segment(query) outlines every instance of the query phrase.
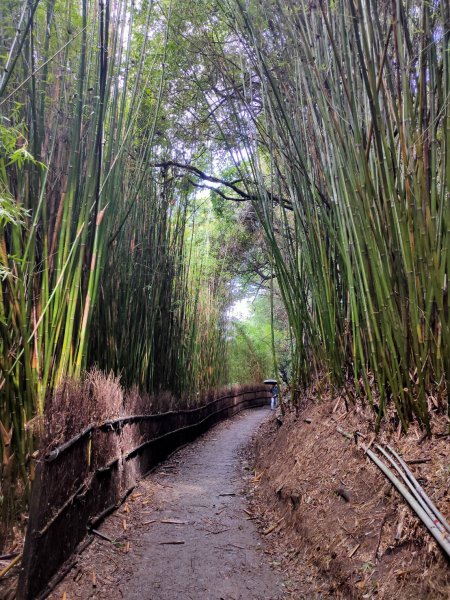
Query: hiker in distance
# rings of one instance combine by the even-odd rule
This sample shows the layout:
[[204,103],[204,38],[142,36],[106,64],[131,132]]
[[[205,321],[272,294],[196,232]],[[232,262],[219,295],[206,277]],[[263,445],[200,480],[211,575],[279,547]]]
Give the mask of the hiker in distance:
[[271,399],[271,410],[275,410],[276,406],[277,406],[278,396],[278,385],[275,383],[272,388],[271,391],[272,396]]

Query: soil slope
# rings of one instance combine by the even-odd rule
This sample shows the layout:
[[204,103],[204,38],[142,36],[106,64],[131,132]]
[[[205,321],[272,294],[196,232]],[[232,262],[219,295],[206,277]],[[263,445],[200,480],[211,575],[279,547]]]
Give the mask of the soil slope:
[[[359,406],[346,408],[344,399],[311,402],[297,415],[290,413],[283,420],[274,418],[264,425],[258,436],[253,462],[256,472],[250,491],[253,497],[253,510],[261,514],[261,528],[266,528],[272,523],[280,523],[270,536],[281,559],[281,568],[290,575],[290,589],[304,590],[305,583],[311,582],[310,590],[331,598],[370,598],[406,600],[434,600],[450,598],[450,571],[448,562],[431,536],[375,465],[364,455],[363,446],[374,438],[373,421],[368,410]],[[401,435],[396,426],[387,423],[378,439],[397,449],[410,464],[411,470],[446,518],[450,521],[450,453],[447,421],[444,417],[436,418],[433,427],[436,434],[428,438],[413,424],[407,436]],[[362,432],[365,436],[349,440],[338,431],[346,433]]]

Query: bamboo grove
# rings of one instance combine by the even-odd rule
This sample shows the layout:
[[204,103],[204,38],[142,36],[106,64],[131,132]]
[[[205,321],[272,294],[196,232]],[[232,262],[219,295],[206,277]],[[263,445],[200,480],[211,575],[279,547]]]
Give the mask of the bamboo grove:
[[450,250],[450,10],[445,0],[202,0],[188,4],[181,0],[23,0],[5,0],[0,6],[0,431],[4,479],[13,481],[19,471],[27,486],[27,462],[33,450],[34,423],[42,415],[47,397],[66,378],[80,378],[92,365],[121,377],[122,384],[150,392],[197,393],[227,382],[227,330],[225,319],[233,263],[243,262],[236,239],[223,233],[222,261],[211,267],[209,244],[198,188],[205,187],[224,202],[234,200],[252,205],[245,247],[249,257],[257,228],[266,238],[262,280],[270,280],[272,323],[274,294],[280,293],[288,318],[285,346],[291,348],[293,403],[318,375],[367,398],[379,423],[390,406],[404,430],[415,417],[428,429],[431,410],[446,408],[450,374],[450,335],[448,285]]
[[[295,339],[295,369],[299,391],[320,371],[335,385],[341,386],[353,378],[358,392],[366,394],[380,421],[390,400],[404,429],[413,415],[428,428],[430,409],[446,405],[450,374],[450,334],[448,284],[450,249],[450,8],[446,1],[360,0],[256,0],[252,2],[223,2],[223,9],[239,41],[239,58],[222,70],[228,81],[240,82],[239,93],[233,100],[235,123],[246,145],[237,163],[256,195],[254,203],[267,237],[269,250]],[[241,117],[244,111],[248,120],[243,126]]]
[[144,2],[138,6],[127,0],[25,2],[20,9],[15,2],[2,4],[0,34],[3,69],[0,84],[0,225],[0,423],[3,464],[3,489],[14,482],[19,470],[27,486],[27,464],[33,449],[34,423],[43,412],[46,396],[67,378],[79,378],[92,364],[121,376],[124,386],[136,385],[147,392],[170,391],[176,394],[200,392],[225,382],[224,340],[220,291],[207,285],[202,265],[205,256],[195,249],[196,220],[192,197],[182,180],[171,177],[167,170],[154,168],[155,162],[165,159],[168,150],[157,130],[167,91],[166,65],[169,51],[170,3]]

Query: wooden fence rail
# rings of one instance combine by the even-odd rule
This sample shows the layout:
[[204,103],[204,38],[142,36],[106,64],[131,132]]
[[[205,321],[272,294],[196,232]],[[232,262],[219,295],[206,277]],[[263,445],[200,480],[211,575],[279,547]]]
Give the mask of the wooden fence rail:
[[257,407],[267,403],[271,393],[267,387],[258,386],[226,394],[198,408],[152,415],[133,415],[89,427],[39,460],[36,470],[32,493],[29,518],[16,600],[32,600],[46,597],[49,591],[48,583],[82,544],[89,540],[86,536],[109,513],[119,506],[128,495],[142,476],[179,446],[190,441],[219,421],[234,415],[243,409]]

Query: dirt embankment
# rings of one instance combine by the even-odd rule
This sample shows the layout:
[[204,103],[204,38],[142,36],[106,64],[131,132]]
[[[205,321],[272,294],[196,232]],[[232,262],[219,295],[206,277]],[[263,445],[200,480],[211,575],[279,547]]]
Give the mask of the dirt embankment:
[[[280,557],[282,569],[288,574],[290,591],[300,594],[307,588],[310,594],[315,590],[322,598],[369,599],[436,600],[450,597],[450,565],[434,540],[398,493],[374,464],[364,455],[363,446],[373,438],[373,423],[368,411],[356,406],[347,411],[344,402],[335,399],[310,404],[296,416],[292,413],[285,416],[282,425],[275,417],[262,427],[254,445],[255,476],[249,490],[254,508],[262,515],[261,527],[266,528],[278,524],[270,535]],[[386,426],[378,439],[389,444],[400,452],[427,493],[446,518],[450,521],[450,451],[449,436],[437,435],[425,439],[422,431],[413,424],[407,436],[400,435],[396,429]],[[338,429],[345,432],[361,432],[366,437],[359,437],[357,443],[339,434]],[[445,432],[448,427],[446,419],[435,419],[434,432]]]

